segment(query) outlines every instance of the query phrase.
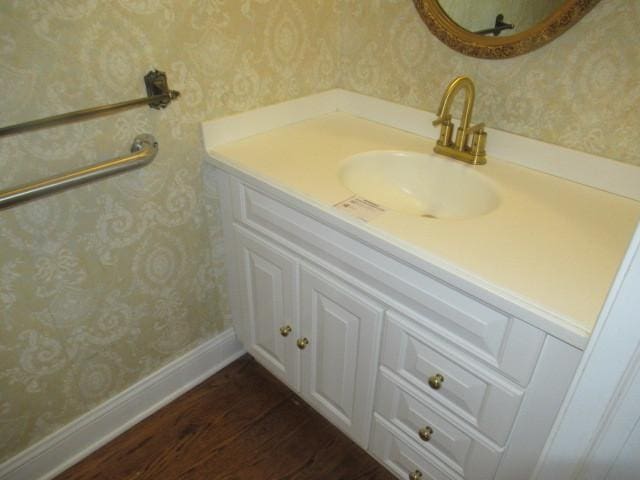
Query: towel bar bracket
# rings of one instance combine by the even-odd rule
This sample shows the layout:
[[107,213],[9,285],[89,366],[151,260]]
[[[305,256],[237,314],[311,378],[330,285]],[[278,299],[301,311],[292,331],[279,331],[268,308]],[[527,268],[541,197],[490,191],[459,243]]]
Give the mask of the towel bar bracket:
[[145,75],[144,79],[149,100],[149,107],[156,109],[162,109],[167,107],[171,101],[175,99],[179,96],[179,92],[175,91],[169,89],[166,73],[156,70],[152,70]]

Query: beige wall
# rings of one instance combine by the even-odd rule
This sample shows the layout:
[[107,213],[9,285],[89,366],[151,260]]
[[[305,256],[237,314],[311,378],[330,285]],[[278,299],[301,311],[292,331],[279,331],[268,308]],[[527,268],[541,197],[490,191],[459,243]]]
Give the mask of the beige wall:
[[496,62],[466,58],[448,49],[429,34],[409,0],[145,0],[64,0],[0,2],[0,83],[9,94],[0,96],[0,125],[143,95],[142,74],[154,66],[167,71],[171,86],[184,94],[165,111],[135,110],[101,119],[0,140],[0,188],[125,152],[137,132],[152,132],[160,142],[160,153],[152,166],[0,212],[0,461],[31,444],[223,329],[228,322],[220,253],[220,234],[216,211],[204,208],[199,169],[203,154],[198,122],[338,86],[433,111],[447,82],[456,74],[469,74],[476,80],[479,96],[475,117],[491,126],[640,165],[637,107],[640,95],[640,37],[634,26],[640,21],[640,3],[627,0],[607,0],[558,41],[526,57]]
[[[640,20],[640,2],[633,0],[607,0],[601,2],[573,28],[550,44],[528,55],[502,61],[474,59],[454,52],[432,36],[416,14],[412,0],[373,0],[369,2],[342,0],[349,6],[344,8],[342,27],[341,87],[431,111],[436,111],[444,88],[455,75],[468,74],[476,81],[477,99],[473,120],[485,122],[492,127],[633,164],[640,165],[640,144],[637,133],[640,129],[640,32],[637,27]],[[487,150],[491,153],[490,137]]]
[[0,188],[127,152],[136,132],[154,133],[161,146],[155,162],[144,169],[0,212],[0,462],[135,382],[176,356],[221,331],[228,319],[219,253],[209,254],[211,244],[218,253],[221,240],[215,217],[208,236],[200,179],[200,164],[204,155],[198,125],[200,121],[336,87],[337,79],[337,14],[325,0],[229,0],[220,2],[185,0],[51,0],[41,1],[0,2],[0,126],[47,115],[144,96],[143,74],[154,67],[167,71],[171,87],[184,95],[163,112],[143,108],[101,119],[0,140]]

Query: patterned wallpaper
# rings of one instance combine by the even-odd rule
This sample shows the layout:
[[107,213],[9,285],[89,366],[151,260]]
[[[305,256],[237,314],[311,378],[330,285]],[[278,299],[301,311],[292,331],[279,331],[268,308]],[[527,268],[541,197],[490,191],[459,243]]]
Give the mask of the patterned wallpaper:
[[448,49],[429,34],[408,0],[0,0],[0,83],[7,94],[0,96],[0,125],[144,95],[142,75],[153,67],[167,71],[171,87],[184,94],[165,111],[138,109],[105,118],[0,139],[0,188],[125,153],[136,133],[151,132],[160,142],[160,154],[149,167],[0,212],[0,461],[20,451],[228,326],[215,191],[202,191],[200,166],[203,154],[198,122],[339,86],[434,112],[446,83],[457,74],[471,74],[479,87],[475,118],[491,126],[640,165],[637,106],[639,98],[640,34],[634,27],[640,20],[640,2],[605,0],[575,28],[550,45],[525,57],[497,62],[466,58]]
[[[573,28],[543,48],[523,56],[500,61],[476,59],[464,56],[450,49],[435,38],[417,16],[411,0],[343,0],[344,7],[341,22],[341,87],[430,111],[436,111],[445,87],[455,75],[469,74],[476,83],[477,97],[474,120],[502,130],[633,164],[640,165],[640,145],[637,134],[640,129],[640,30],[636,27],[640,21],[640,2],[628,0],[603,0]],[[487,151],[492,152],[489,137]]]
[[127,152],[136,133],[150,132],[158,139],[161,151],[154,162],[146,168],[0,212],[0,461],[12,455],[222,330],[228,322],[219,245],[221,240],[215,207],[205,209],[199,169],[204,154],[199,129],[200,121],[332,88],[337,85],[337,11],[326,0],[1,0],[0,5],[0,83],[5,93],[0,98],[0,126],[96,105],[144,96],[143,74],[154,67],[167,72],[170,86],[184,95],[162,112],[143,108],[99,119],[0,139],[0,189]]

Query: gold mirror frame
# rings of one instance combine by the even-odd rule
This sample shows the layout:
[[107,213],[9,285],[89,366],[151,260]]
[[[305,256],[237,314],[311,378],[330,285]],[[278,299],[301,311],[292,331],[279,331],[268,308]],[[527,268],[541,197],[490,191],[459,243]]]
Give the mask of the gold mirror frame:
[[465,55],[478,58],[493,59],[500,59],[513,57],[527,53],[543,46],[563,33],[576,23],[601,0],[568,0],[544,20],[524,31],[513,35],[498,37],[489,37],[475,34],[461,27],[450,18],[436,0],[413,0],[416,8],[426,25],[437,38],[451,48]]

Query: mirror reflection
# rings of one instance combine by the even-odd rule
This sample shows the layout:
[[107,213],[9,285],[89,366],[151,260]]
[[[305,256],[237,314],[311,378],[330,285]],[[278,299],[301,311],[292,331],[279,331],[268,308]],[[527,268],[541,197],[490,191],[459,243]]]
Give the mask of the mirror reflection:
[[516,34],[527,30],[542,21],[554,12],[566,0],[487,0],[480,2],[472,0],[438,0],[441,7],[451,19],[467,31],[481,35],[494,36],[504,36]]

